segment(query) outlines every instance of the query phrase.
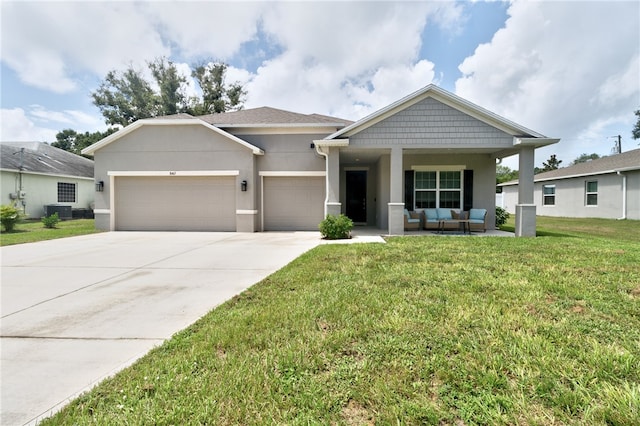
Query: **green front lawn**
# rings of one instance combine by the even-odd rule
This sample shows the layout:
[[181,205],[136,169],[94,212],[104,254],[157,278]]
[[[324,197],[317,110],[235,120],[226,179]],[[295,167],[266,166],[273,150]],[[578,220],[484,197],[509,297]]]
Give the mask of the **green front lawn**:
[[79,398],[42,425],[127,424],[283,424],[360,425],[364,424],[453,425],[496,424],[541,425],[640,425],[640,242],[621,239],[580,237],[567,230],[554,230],[550,236],[536,238],[424,237],[390,238],[387,244],[327,245],[314,249],[255,286],[216,309],[133,365]]
[[[557,217],[537,216],[536,223],[537,236],[573,236],[590,238],[595,237],[607,238],[634,242],[640,242],[640,221],[636,220],[621,220],[590,218],[573,218]],[[515,215],[512,214],[505,225],[501,229],[507,231],[514,232],[515,226]]]
[[82,235],[99,232],[95,227],[93,219],[76,219],[78,220],[59,221],[55,228],[51,229],[45,228],[41,221],[30,221],[18,223],[13,231],[10,232],[0,231],[0,246],[19,244]]

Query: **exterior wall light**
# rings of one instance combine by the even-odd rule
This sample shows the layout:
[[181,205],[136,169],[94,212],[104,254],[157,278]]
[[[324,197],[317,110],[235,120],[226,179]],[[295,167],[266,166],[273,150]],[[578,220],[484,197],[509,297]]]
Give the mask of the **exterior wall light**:
[[247,190],[247,182],[248,181],[245,180],[241,181],[241,190],[242,192],[246,192]]
[[104,188],[104,181],[97,181],[95,184],[95,188],[96,192],[103,192]]

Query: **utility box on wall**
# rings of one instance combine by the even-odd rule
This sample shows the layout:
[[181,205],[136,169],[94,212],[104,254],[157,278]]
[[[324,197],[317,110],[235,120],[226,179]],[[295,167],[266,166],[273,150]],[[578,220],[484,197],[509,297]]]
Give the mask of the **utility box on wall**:
[[72,206],[60,205],[53,204],[44,206],[45,216],[49,216],[57,212],[60,219],[63,220],[68,220],[72,219]]

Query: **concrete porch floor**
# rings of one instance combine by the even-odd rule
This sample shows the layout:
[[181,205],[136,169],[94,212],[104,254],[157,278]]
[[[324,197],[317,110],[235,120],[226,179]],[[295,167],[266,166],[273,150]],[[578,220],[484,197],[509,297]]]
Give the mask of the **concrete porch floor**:
[[[460,232],[450,231],[446,231],[442,234],[433,230],[419,230],[405,231],[404,236],[435,236],[433,237],[447,236],[498,237],[515,237],[514,233],[504,231],[497,229],[487,229],[487,232],[471,232],[471,234],[464,234]],[[380,229],[375,227],[365,226],[355,226],[351,232],[353,239],[360,239],[365,240],[369,237],[384,237],[388,236],[388,229]]]

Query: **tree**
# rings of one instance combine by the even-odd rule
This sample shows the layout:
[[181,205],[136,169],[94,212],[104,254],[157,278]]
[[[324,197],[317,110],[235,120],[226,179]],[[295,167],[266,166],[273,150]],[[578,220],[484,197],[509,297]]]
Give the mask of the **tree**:
[[633,139],[640,139],[640,108],[638,111],[637,109],[634,113],[637,117],[637,121],[633,130],[632,131],[632,135]]
[[84,133],[78,133],[74,130],[70,129],[64,129],[56,134],[56,141],[50,144],[51,146],[80,155],[81,150],[97,142],[113,133],[118,129],[114,128],[110,128],[103,132],[98,131],[93,133],[86,132]]
[[154,117],[158,115],[158,107],[159,101],[151,86],[143,77],[141,71],[136,71],[131,67],[122,73],[115,71],[110,71],[96,91],[91,94],[94,103],[100,110],[108,125],[119,125],[124,127],[139,119]]
[[192,115],[202,115],[216,113],[220,113],[231,110],[241,110],[246,92],[239,82],[225,86],[225,77],[228,65],[221,63],[210,63],[196,66],[192,72],[192,76],[199,85],[202,91],[202,100],[194,105],[191,109]]
[[146,80],[142,71],[134,69],[131,65],[123,72],[113,70],[109,72],[97,90],[91,94],[94,103],[100,110],[107,124],[125,126],[139,119],[182,113],[197,115],[223,112],[242,108],[246,92],[240,83],[227,84],[226,80],[227,64],[210,62],[196,66],[191,72],[191,76],[200,87],[202,95],[187,97],[187,77],[181,75],[174,63],[163,57],[147,63],[148,69],[153,80],[150,82]]
[[558,169],[560,165],[562,162],[562,160],[558,160],[555,154],[552,154],[549,159],[545,162],[543,162],[543,167],[540,172],[545,172]]
[[185,93],[186,78],[178,73],[176,66],[171,62],[163,58],[159,58],[147,64],[160,90],[158,102],[158,115],[170,115],[185,111],[187,104],[187,97]]
[[572,162],[571,165],[588,162],[589,161],[601,158],[597,153],[588,154],[584,153],[583,153]]
[[[518,179],[519,174],[518,170],[513,170],[506,166],[502,165],[496,165],[496,185],[506,182]],[[497,192],[501,192],[501,188],[497,188]]]

